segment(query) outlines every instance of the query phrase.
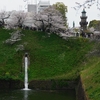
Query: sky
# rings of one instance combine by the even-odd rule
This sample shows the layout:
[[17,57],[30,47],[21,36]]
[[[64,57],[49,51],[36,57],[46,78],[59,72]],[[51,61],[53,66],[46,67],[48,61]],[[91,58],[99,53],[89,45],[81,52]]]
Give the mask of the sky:
[[[66,14],[68,22],[67,20],[67,22],[69,26],[69,27],[73,27],[73,21],[75,22],[75,26],[78,27],[80,26],[79,23],[81,20],[80,18],[82,10],[84,9],[82,8],[81,8],[78,10],[77,11],[74,9],[72,8],[76,6],[75,2],[84,3],[85,0],[49,0],[51,5],[56,3],[57,2],[63,2],[68,8],[68,13]],[[4,10],[7,11],[18,10],[16,11],[21,10],[27,11],[27,4],[33,4],[40,1],[40,0],[0,0],[0,11]],[[92,9],[85,9],[87,13],[86,12],[88,24],[91,20],[97,19],[95,20],[99,20],[100,18],[100,12],[98,9],[97,11],[96,5],[95,5],[90,8]],[[49,1],[47,0],[41,0],[43,1]]]

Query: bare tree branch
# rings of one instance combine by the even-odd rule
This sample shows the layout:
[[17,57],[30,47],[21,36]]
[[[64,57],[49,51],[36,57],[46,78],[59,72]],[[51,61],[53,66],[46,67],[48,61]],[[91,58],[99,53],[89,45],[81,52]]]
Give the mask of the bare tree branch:
[[78,10],[82,7],[84,8],[88,8],[88,9],[92,7],[94,4],[97,8],[98,9],[100,10],[100,0],[85,0],[84,3],[80,4],[82,3],[76,2],[75,1],[76,6],[71,8],[75,8],[73,9]]

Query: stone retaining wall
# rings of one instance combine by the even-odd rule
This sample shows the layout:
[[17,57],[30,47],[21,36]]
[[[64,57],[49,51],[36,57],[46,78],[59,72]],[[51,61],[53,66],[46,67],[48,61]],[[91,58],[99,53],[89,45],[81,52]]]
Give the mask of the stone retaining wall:
[[[83,84],[81,80],[81,78],[79,78],[78,82],[77,80],[75,81],[61,80],[34,80],[30,82],[29,83],[29,88],[31,89],[38,90],[36,89],[45,90],[63,90],[72,89],[76,89],[76,100],[89,100],[87,98],[82,84]],[[24,87],[24,82],[17,80],[0,80],[0,90],[3,89],[23,89]]]
[[23,88],[23,82],[22,82],[18,80],[0,80],[0,89],[19,89]]
[[34,80],[29,83],[29,88],[36,89],[49,90],[53,90],[64,89],[62,90],[67,89],[75,89],[76,83],[75,81],[61,80]]
[[83,85],[81,78],[80,76],[79,80],[76,91],[76,94],[77,100],[88,100],[86,94],[84,90]]

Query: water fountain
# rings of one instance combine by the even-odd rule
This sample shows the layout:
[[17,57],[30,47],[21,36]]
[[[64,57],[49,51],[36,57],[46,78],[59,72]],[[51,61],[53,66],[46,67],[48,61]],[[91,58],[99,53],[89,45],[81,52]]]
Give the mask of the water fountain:
[[30,90],[28,87],[28,68],[29,62],[28,53],[25,53],[24,60],[25,73],[24,84],[24,89],[22,90]]
[[0,93],[0,100],[33,100],[34,97],[34,100],[75,100],[76,96],[75,94],[76,94],[74,90],[70,90],[64,91],[66,90],[62,91],[51,91],[53,92],[49,91],[33,90],[28,88],[28,66],[30,62],[28,61],[30,61],[28,53],[25,53],[25,54],[23,58],[24,68],[25,72],[24,85],[24,89],[20,89],[23,91],[12,89],[4,89],[2,90],[1,88]]

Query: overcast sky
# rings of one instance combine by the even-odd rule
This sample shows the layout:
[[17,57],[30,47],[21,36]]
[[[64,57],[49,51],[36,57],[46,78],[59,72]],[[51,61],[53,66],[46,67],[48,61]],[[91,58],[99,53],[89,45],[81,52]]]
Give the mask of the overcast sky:
[[[50,2],[50,4],[55,4],[57,2],[62,2],[68,7],[68,11],[67,15],[69,26],[72,27],[73,25],[73,20],[75,23],[76,28],[78,26],[80,26],[79,23],[81,19],[80,20],[81,13],[83,9],[82,7],[81,9],[77,11],[72,8],[72,7],[76,6],[75,2],[83,3],[85,0],[49,0]],[[3,10],[7,11],[18,10],[16,11],[21,10],[25,10],[26,11],[28,10],[24,7],[28,7],[26,5],[31,3],[33,3],[31,4],[36,3],[36,1],[38,2],[40,0],[27,0],[28,1],[24,0],[0,0],[0,11]],[[86,13],[87,11],[86,15],[88,16],[87,21],[90,22],[91,20],[98,19],[96,20],[100,19],[100,15],[99,17],[100,11],[98,10],[97,10],[96,6],[92,6],[92,8],[90,9],[86,9]],[[47,0],[43,0],[45,1]],[[24,2],[25,1],[27,2]]]

